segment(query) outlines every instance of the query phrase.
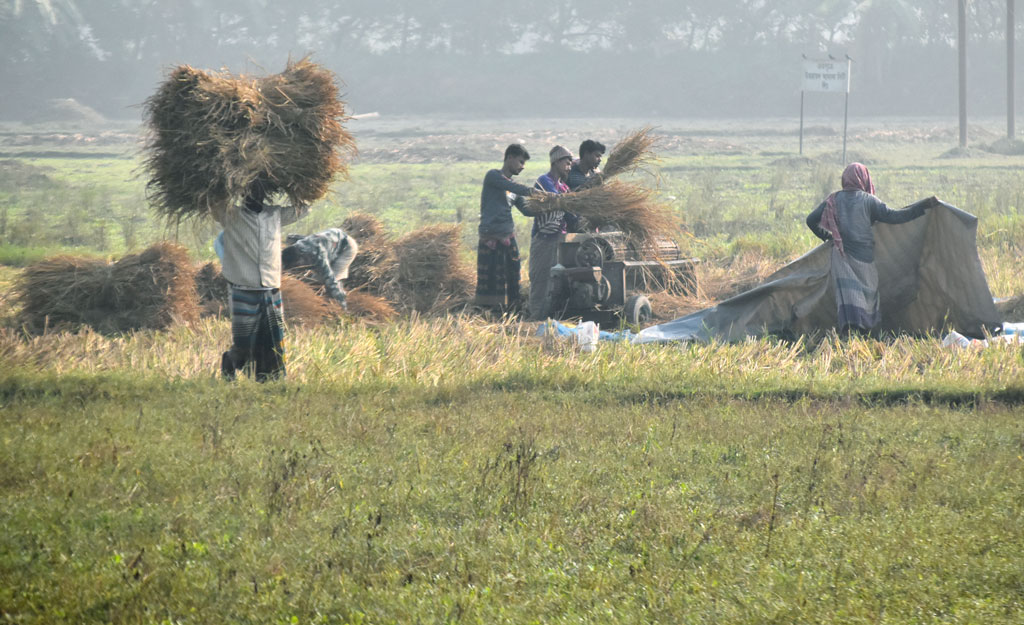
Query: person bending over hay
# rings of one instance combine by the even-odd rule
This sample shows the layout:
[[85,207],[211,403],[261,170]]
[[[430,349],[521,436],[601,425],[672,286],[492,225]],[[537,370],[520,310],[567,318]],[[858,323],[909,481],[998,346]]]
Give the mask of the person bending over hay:
[[336,301],[347,311],[347,297],[341,281],[348,277],[348,270],[358,251],[358,245],[353,237],[349,236],[340,228],[332,228],[325,231],[303,237],[282,251],[282,268],[286,270],[308,267],[312,269],[325,288],[328,296]]
[[813,233],[824,241],[831,241],[833,245],[831,263],[837,308],[837,326],[841,333],[868,332],[881,320],[878,290],[878,274],[874,262],[874,238],[872,226],[875,222],[901,224],[923,216],[927,210],[940,204],[933,195],[902,210],[891,210],[874,195],[875,189],[867,167],[860,163],[851,163],[842,174],[842,190],[832,193],[807,217],[806,222]]
[[305,215],[307,208],[302,205],[280,207],[266,203],[266,191],[260,183],[251,185],[242,206],[225,212],[221,218],[224,251],[222,271],[231,288],[232,347],[221,356],[221,372],[224,379],[233,380],[237,372],[251,364],[258,382],[285,376],[283,308],[281,297],[281,227]]

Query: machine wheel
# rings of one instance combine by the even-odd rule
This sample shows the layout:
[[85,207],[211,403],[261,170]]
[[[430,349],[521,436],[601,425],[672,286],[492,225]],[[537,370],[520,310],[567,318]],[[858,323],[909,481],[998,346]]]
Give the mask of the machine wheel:
[[638,325],[648,322],[653,316],[652,309],[649,301],[647,297],[641,294],[637,294],[629,297],[626,301],[623,307],[623,316],[627,323],[634,325]]
[[582,242],[577,249],[575,256],[575,260],[578,267],[601,267],[606,260],[610,260],[614,255],[614,251],[609,244],[605,240],[597,238],[591,238]]

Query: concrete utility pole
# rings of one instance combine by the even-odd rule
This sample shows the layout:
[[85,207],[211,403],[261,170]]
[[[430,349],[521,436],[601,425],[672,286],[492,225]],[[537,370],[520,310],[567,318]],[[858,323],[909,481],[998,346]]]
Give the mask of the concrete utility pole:
[[1006,36],[1007,50],[1007,138],[1012,141],[1015,137],[1015,80],[1014,76],[1015,72],[1014,54],[1015,44],[1015,17],[1014,0],[1007,0]]
[[967,99],[966,78],[967,65],[966,60],[966,0],[958,0],[958,63],[959,85],[959,146],[964,149],[967,144],[967,118],[966,103]]

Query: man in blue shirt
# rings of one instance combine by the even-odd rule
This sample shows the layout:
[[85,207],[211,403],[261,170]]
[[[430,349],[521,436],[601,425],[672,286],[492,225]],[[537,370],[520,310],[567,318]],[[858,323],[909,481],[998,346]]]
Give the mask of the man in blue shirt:
[[[566,233],[577,229],[578,218],[573,214],[560,211],[552,211],[536,215],[532,229],[529,262],[530,293],[529,306],[531,317],[536,320],[542,320],[548,317],[550,300],[550,270],[557,262],[557,250]],[[572,164],[572,153],[562,146],[557,145],[549,152],[550,170],[539,177],[535,186],[550,193],[568,193],[570,189],[565,182]]]

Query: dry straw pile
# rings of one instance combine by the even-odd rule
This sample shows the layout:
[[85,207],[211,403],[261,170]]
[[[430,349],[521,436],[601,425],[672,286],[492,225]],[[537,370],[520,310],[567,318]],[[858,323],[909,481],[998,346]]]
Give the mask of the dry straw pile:
[[347,173],[346,158],[355,153],[355,139],[344,129],[345,109],[332,73],[307,59],[292,63],[280,74],[257,78],[200,70],[187,66],[178,66],[145,105],[146,121],[151,133],[146,148],[150,198],[157,210],[173,222],[211,215],[217,219],[237,203],[255,183],[270,193],[284,193],[292,203],[308,203],[323,197],[334,175]]
[[359,243],[359,251],[349,268],[349,275],[345,282],[345,288],[349,290],[357,289],[379,294],[387,279],[382,272],[382,268],[387,266],[393,250],[394,243],[379,220],[372,215],[364,213],[353,213],[342,222],[342,229]]
[[286,323],[299,326],[314,326],[338,319],[344,312],[340,305],[336,302],[317,294],[314,288],[295,277],[282,274],[281,287],[282,304]]
[[454,225],[431,225],[412,232],[398,239],[393,245],[391,255],[376,269],[381,278],[380,293],[397,307],[403,310],[429,314],[441,314],[459,306],[467,304],[471,298],[476,276],[462,261],[459,255],[461,240],[461,227]]
[[103,260],[66,256],[50,258],[26,268],[15,288],[22,307],[21,322],[30,331],[39,332],[49,328],[63,328],[87,325],[102,333],[113,333],[144,329],[164,329],[176,323],[190,322],[199,317],[194,280],[195,271],[184,248],[173,243],[163,242],[154,245],[139,254],[127,255],[113,264]]
[[657,138],[651,135],[652,128],[648,126],[640,129],[629,134],[614,146],[605,162],[605,166],[601,173],[591,178],[587,186],[598,185],[611,178],[620,174],[635,171],[643,165],[657,159],[656,155],[653,149],[657,143]]
[[543,212],[559,210],[573,213],[586,219],[592,226],[605,230],[615,230],[623,232],[632,239],[643,241],[654,241],[657,237],[672,236],[679,230],[670,208],[655,200],[651,189],[620,181],[612,181],[607,183],[573,193],[532,196],[528,202],[532,210]]

